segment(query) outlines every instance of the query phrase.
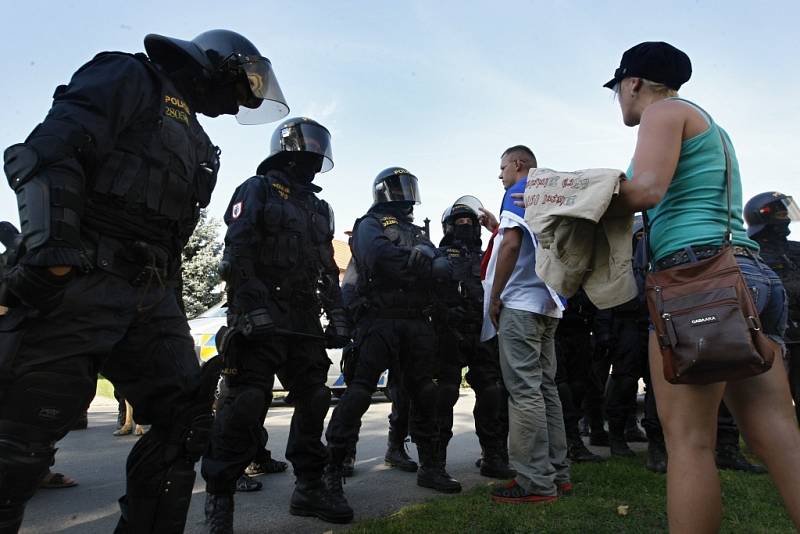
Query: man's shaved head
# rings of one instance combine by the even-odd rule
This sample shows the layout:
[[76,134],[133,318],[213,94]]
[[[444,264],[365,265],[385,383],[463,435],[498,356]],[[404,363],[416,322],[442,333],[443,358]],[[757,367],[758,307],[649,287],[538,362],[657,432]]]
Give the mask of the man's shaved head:
[[526,178],[530,169],[537,167],[537,161],[531,149],[523,145],[515,145],[503,152],[500,163],[500,174],[499,178],[502,182],[505,189],[509,189],[513,185],[519,181]]
[[501,157],[511,156],[510,160],[518,159],[530,164],[531,169],[538,166],[536,158],[531,149],[524,145],[515,145],[504,151]]

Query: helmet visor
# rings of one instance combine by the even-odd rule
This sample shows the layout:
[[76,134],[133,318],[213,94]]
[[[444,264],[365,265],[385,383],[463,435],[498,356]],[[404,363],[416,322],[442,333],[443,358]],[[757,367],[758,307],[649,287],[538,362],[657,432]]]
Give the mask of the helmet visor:
[[467,214],[471,212],[475,217],[480,217],[480,210],[483,209],[483,205],[479,199],[471,195],[465,195],[456,200],[452,207],[452,212],[454,215],[459,214]]
[[333,167],[331,143],[330,133],[327,129],[317,124],[300,122],[295,124],[286,124],[277,132],[280,148],[274,146],[276,154],[278,151],[291,152],[305,152],[317,154],[324,157],[320,172],[325,172],[329,170]]
[[255,60],[244,63],[240,66],[247,77],[250,93],[253,98],[240,105],[236,118],[240,124],[262,124],[279,120],[288,114],[289,108],[270,63],[266,58],[259,58]]
[[780,200],[785,208],[786,212],[786,218],[793,222],[797,222],[800,221],[800,208],[796,203],[791,196],[786,196]]
[[374,195],[376,204],[381,203],[404,201],[411,202],[418,205],[421,201],[421,197],[418,188],[418,182],[416,177],[410,174],[396,174],[386,178],[375,186]]

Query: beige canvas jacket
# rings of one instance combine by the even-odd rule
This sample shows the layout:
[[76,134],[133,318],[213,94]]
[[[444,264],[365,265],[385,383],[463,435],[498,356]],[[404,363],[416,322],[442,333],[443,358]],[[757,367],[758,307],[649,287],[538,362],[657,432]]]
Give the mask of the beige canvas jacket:
[[632,215],[619,217],[604,216],[613,196],[618,193],[620,181],[626,177],[622,171],[613,169],[589,169],[572,172],[561,172],[539,167],[529,172],[525,195],[525,220],[538,238],[536,253],[536,273],[561,296],[570,298],[582,285],[590,299],[599,309],[607,309],[626,302],[637,296],[637,288],[632,269]]

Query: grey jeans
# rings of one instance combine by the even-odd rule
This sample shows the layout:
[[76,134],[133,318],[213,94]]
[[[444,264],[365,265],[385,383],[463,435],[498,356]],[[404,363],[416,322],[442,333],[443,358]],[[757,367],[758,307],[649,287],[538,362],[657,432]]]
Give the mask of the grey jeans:
[[509,455],[511,465],[517,472],[516,482],[528,492],[541,495],[555,495],[557,491],[556,484],[562,484],[570,480],[569,464],[567,458],[567,445],[561,404],[555,381],[557,367],[554,340],[558,319],[530,312],[507,308],[503,308],[500,315],[498,335],[501,367],[505,385],[509,393]]

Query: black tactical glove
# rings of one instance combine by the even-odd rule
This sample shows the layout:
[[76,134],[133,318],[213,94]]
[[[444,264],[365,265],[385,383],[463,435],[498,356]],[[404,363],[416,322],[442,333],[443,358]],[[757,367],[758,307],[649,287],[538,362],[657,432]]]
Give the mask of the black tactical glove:
[[6,272],[5,279],[8,290],[24,304],[38,310],[43,314],[47,314],[58,306],[63,299],[64,289],[74,277],[74,269],[64,276],[58,276],[51,273],[47,267],[36,267],[24,265],[15,265]]
[[432,262],[435,255],[434,251],[430,248],[423,245],[415,245],[410,251],[406,267],[411,272],[418,276],[427,277],[430,275]]
[[274,331],[275,325],[268,310],[262,307],[242,314],[239,319],[239,328],[241,333],[246,337],[257,337],[269,335]]
[[250,278],[234,285],[233,298],[235,309],[247,312],[263,308],[270,297],[269,291],[264,284],[255,278]]
[[438,280],[448,280],[452,278],[452,264],[447,256],[439,256],[432,261],[431,270],[431,277]]
[[326,348],[344,348],[351,340],[352,334],[352,330],[350,322],[344,309],[337,308],[327,312],[328,320],[328,324],[325,330]]

